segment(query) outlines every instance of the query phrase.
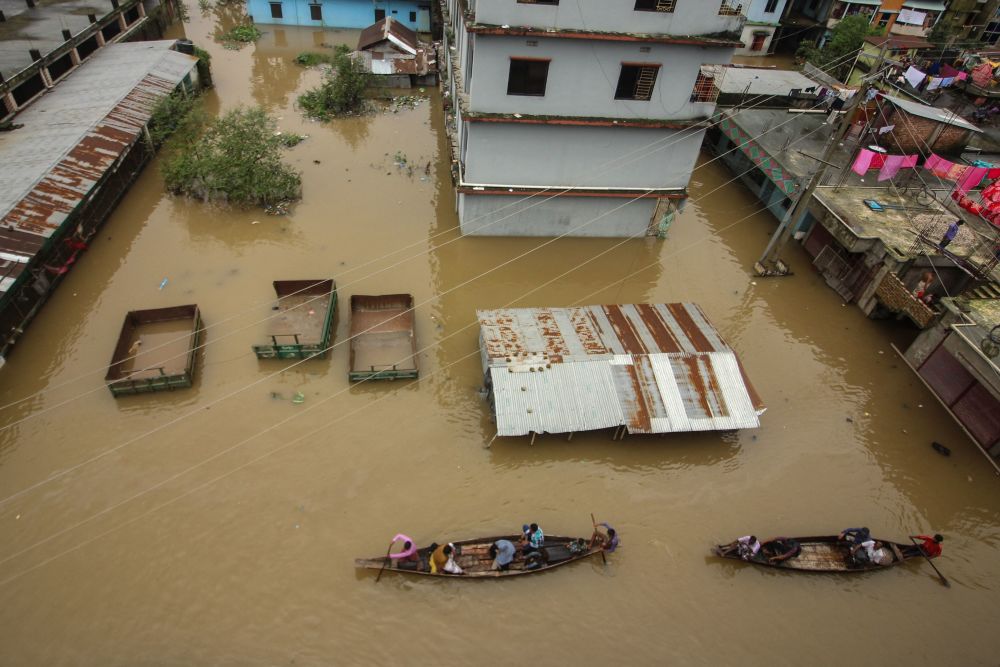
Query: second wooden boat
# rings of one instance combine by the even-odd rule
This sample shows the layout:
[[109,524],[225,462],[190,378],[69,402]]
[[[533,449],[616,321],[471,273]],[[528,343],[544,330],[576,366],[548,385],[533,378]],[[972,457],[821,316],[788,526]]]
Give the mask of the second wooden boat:
[[[777,538],[761,542],[761,548],[755,557],[745,562],[757,565],[791,570],[815,572],[839,572],[846,573],[879,570],[898,565],[910,560],[924,558],[922,552],[913,544],[908,545],[884,540],[877,540],[892,559],[880,565],[872,563],[858,563],[850,556],[851,543],[842,541],[834,536],[821,536]],[[719,557],[736,560],[743,560],[733,543],[726,545],[717,545],[713,550]],[[795,554],[783,559],[775,559],[789,554]]]

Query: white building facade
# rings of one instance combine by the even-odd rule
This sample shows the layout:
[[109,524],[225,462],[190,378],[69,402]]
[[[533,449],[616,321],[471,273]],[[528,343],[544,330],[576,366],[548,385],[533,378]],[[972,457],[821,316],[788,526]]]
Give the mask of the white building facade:
[[715,82],[701,66],[730,62],[743,25],[742,6],[724,0],[442,0],[446,21],[444,79],[451,103],[449,116],[459,215],[463,234],[505,236],[623,236],[662,235],[687,195],[687,186],[717,94]]
[[778,28],[786,6],[786,0],[750,0],[745,12],[747,19],[741,36],[742,48],[737,49],[736,54],[742,56],[765,56],[770,53],[775,32]]

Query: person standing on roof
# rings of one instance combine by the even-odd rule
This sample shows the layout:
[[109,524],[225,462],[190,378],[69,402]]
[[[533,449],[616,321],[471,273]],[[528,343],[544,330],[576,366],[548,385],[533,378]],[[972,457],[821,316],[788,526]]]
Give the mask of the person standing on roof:
[[960,219],[956,219],[947,229],[938,245],[939,249],[944,250],[954,239],[957,235],[961,226],[964,225],[964,220]]

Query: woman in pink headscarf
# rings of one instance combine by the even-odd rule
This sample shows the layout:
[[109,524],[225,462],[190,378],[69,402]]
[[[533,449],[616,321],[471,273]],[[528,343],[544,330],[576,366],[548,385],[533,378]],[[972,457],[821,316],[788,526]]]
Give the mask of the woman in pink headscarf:
[[[403,551],[396,553],[390,553],[389,558],[396,562],[397,569],[406,567],[415,568],[419,568],[420,559],[417,548],[412,539],[404,534],[397,534],[392,541],[392,546],[401,541],[403,544]],[[414,562],[417,565],[409,565]],[[390,545],[390,552],[392,547]]]

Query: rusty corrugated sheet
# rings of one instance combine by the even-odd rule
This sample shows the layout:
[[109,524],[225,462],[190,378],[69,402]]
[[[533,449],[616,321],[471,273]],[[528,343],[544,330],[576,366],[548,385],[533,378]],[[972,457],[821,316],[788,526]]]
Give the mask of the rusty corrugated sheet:
[[54,234],[76,207],[90,195],[96,185],[137,140],[157,101],[171,92],[196,65],[196,58],[171,50],[172,40],[108,45],[13,119],[24,126],[0,137],[0,226],[6,231],[0,237],[0,270],[0,291],[5,291],[48,238]]
[[639,304],[557,308],[508,309],[478,312],[485,363],[492,382],[499,435],[523,435],[533,432],[567,432],[624,426],[632,433],[658,433],[701,430],[726,430],[758,426],[763,406],[744,373],[737,357],[695,304]]

